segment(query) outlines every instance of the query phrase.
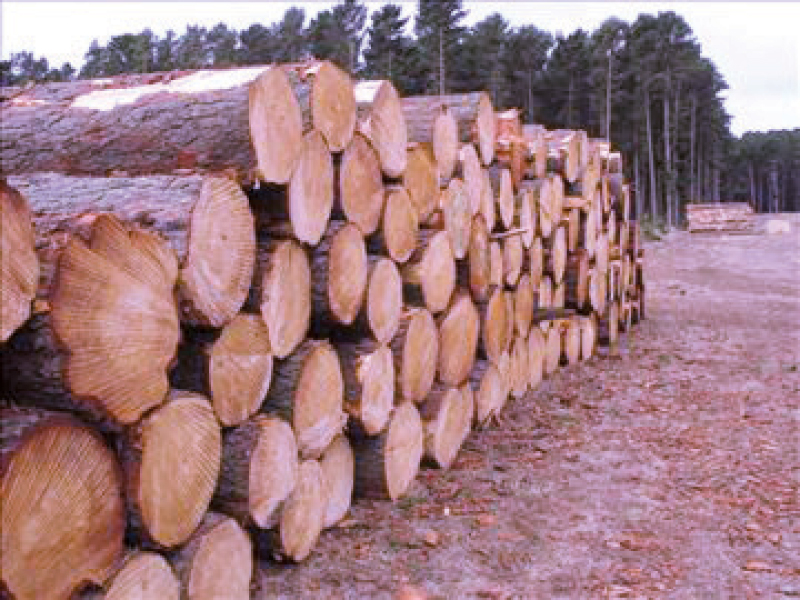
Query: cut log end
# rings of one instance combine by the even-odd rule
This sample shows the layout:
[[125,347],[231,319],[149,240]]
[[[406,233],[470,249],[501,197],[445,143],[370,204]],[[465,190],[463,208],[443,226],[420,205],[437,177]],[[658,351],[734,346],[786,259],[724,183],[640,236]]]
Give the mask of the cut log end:
[[60,415],[20,409],[0,410],[3,425],[0,431],[0,507],[0,552],[3,561],[2,578],[7,590],[17,599],[66,598],[85,582],[102,583],[122,553],[125,521],[120,470],[116,459],[97,434],[73,419]]
[[468,293],[462,293],[457,295],[447,312],[441,319],[439,326],[439,356],[438,371],[439,379],[444,383],[451,386],[458,386],[467,379],[474,363],[480,329],[480,316]]
[[326,499],[326,507],[323,522],[323,528],[333,527],[345,517],[351,505],[354,484],[355,462],[353,451],[350,444],[345,436],[337,436],[320,459],[323,478],[323,493]]
[[413,255],[408,267],[403,270],[403,274],[406,284],[412,286],[420,288],[425,306],[433,313],[439,313],[447,307],[456,285],[456,265],[452,250],[448,233],[444,231],[435,232],[425,247],[419,249],[420,258],[415,263]]
[[306,559],[316,544],[323,527],[327,506],[327,496],[325,492],[324,475],[319,462],[315,460],[306,460],[300,464],[296,487],[288,499],[283,509],[279,527],[280,533],[280,545],[279,552],[296,563]]
[[489,361],[478,361],[471,377],[476,384],[476,390],[474,395],[475,407],[475,421],[478,426],[483,426],[500,413],[506,402],[509,390],[504,377],[497,366]]
[[313,245],[317,245],[324,233],[333,207],[334,191],[334,171],[332,158],[321,132],[312,129],[304,137],[299,161],[290,179],[287,192],[289,215],[294,235],[299,241]]
[[406,316],[398,335],[392,342],[392,348],[395,359],[396,370],[400,383],[399,388],[404,399],[418,403],[423,401],[432,387],[436,372],[440,345],[439,336],[435,322],[430,312],[424,309],[414,309]]
[[387,343],[395,336],[400,320],[403,306],[402,281],[400,274],[394,262],[387,258],[381,258],[373,266],[370,274],[367,292],[367,321],[374,337],[379,343]]
[[390,178],[400,177],[407,168],[406,155],[406,148],[408,144],[408,137],[402,103],[396,89],[391,82],[385,80],[358,83],[355,87],[356,99],[360,113],[366,113],[362,124],[378,153],[383,173]]
[[433,124],[432,141],[433,150],[439,169],[439,176],[445,180],[451,177],[456,166],[458,154],[458,126],[456,120],[449,111],[442,111],[435,119]]
[[347,325],[352,324],[361,309],[367,285],[368,273],[368,263],[365,243],[362,234],[358,227],[352,224],[347,224],[334,235],[329,251],[327,281],[327,291],[329,307],[335,318],[341,323]]
[[366,344],[366,348],[356,345],[341,344],[337,347],[342,363],[343,377],[345,382],[346,408],[351,415],[356,418],[361,426],[368,435],[376,435],[384,429],[392,411],[394,401],[396,376],[392,352],[386,345],[375,348],[372,344]]
[[139,600],[145,598],[157,598],[165,600],[180,600],[180,583],[170,565],[164,557],[157,553],[151,552],[134,552],[125,559],[121,567],[107,585],[107,590],[102,599],[107,600]]
[[30,316],[31,304],[36,292],[39,275],[39,264],[35,249],[35,238],[30,209],[24,196],[15,189],[8,186],[4,180],[0,180],[0,220],[3,224],[0,228],[0,291],[0,343],[5,342],[17,328],[21,326]]
[[357,132],[343,154],[340,170],[340,199],[343,212],[347,218],[358,226],[365,235],[369,235],[377,231],[384,205],[384,191],[378,154],[364,135]]
[[311,308],[310,291],[310,270],[308,258],[300,245],[293,241],[288,240],[279,243],[269,258],[269,264],[264,276],[262,287],[261,312],[269,333],[269,338],[275,357],[284,358],[302,341],[308,329]]
[[421,410],[423,418],[425,439],[425,457],[443,469],[449,468],[470,431],[474,412],[473,395],[470,390],[464,394],[460,388],[444,387],[432,391]]
[[403,263],[407,261],[416,247],[419,222],[416,210],[411,202],[407,191],[402,187],[387,192],[386,205],[383,217],[383,239],[389,256],[398,263]]
[[327,60],[317,66],[313,67],[314,75],[313,88],[311,94],[311,109],[314,127],[323,134],[331,152],[342,152],[353,137],[356,121],[356,103],[352,81],[348,74]]
[[197,394],[175,391],[165,405],[149,415],[139,426],[139,443],[142,457],[134,463],[126,465],[131,479],[131,499],[151,540],[164,547],[173,547],[187,540],[200,522],[209,504],[217,482],[221,456],[221,431],[210,404],[206,398]]
[[436,162],[428,147],[419,145],[407,151],[408,157],[403,182],[409,194],[410,200],[416,209],[420,221],[426,220],[437,207],[439,196],[439,182]]

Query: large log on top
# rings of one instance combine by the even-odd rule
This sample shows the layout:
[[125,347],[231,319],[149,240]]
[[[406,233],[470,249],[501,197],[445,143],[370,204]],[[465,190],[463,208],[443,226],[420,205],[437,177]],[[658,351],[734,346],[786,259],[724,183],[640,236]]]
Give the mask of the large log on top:
[[250,596],[250,585],[253,572],[253,550],[250,538],[235,520],[220,514],[209,513],[205,517],[195,533],[183,548],[173,556],[172,561],[181,583],[186,597],[195,600],[212,600],[223,598],[230,600],[247,600]]
[[97,417],[108,417],[122,424],[135,423],[145,412],[164,402],[168,389],[167,369],[174,356],[180,333],[173,292],[177,271],[174,257],[158,238],[148,233],[125,230],[115,218],[103,215],[92,223],[90,247],[78,238],[71,239],[61,253],[58,270],[49,299],[51,311],[38,314],[13,336],[3,348],[2,372],[4,389],[21,403],[68,410],[78,406]]
[[[102,176],[118,171],[133,175],[167,174],[186,171],[205,172],[233,171],[239,181],[249,182],[259,179],[282,184],[288,181],[298,161],[302,147],[303,115],[286,72],[278,67],[256,66],[226,70],[167,73],[146,83],[114,89],[98,89],[63,101],[31,100],[25,92],[0,106],[3,129],[0,159],[5,174],[53,171],[76,175]],[[316,101],[326,103],[334,100],[315,96]],[[332,65],[320,71],[324,74],[331,71]],[[74,86],[85,87],[84,82],[74,82]]]
[[377,436],[371,437],[354,432],[352,441],[355,458],[355,481],[354,490],[357,497],[369,497],[386,498],[395,501],[404,495],[417,475],[424,448],[423,424],[418,410],[411,402],[404,402],[397,407],[386,430]]
[[[246,197],[238,185],[224,177],[198,176],[175,176],[90,178],[68,177],[55,174],[35,174],[28,177],[11,178],[18,189],[27,196],[34,212],[40,249],[57,243],[56,233],[78,233],[96,214],[111,213],[127,224],[162,235],[177,255],[180,266],[178,289],[182,320],[198,325],[220,327],[236,315],[246,299],[255,260],[255,241],[254,220]],[[132,263],[133,272],[139,269]]]
[[72,418],[42,411],[19,409],[0,409],[0,554],[2,558],[1,589],[19,600],[37,600],[41,598],[68,599],[75,590],[88,581],[100,585],[111,572],[114,564],[122,555],[125,518],[119,466],[113,454],[96,433]]
[[242,523],[248,525],[252,524],[260,528],[270,528],[278,523],[281,507],[295,487],[298,467],[297,447],[294,433],[290,425],[281,419],[264,415],[258,415],[224,434],[220,475],[212,502],[213,507],[236,518]]
[[179,348],[177,364],[171,376],[172,386],[205,394],[210,398],[217,417],[223,425],[228,427],[238,425],[256,413],[270,386],[272,372],[273,358],[266,326],[260,316],[243,313],[234,318],[220,333],[213,330],[186,330]]
[[39,264],[35,249],[35,238],[30,211],[26,198],[15,189],[8,186],[4,179],[0,179],[0,251],[0,343],[5,342],[18,327],[27,320],[30,314],[32,300],[35,296],[39,274]]
[[193,533],[207,510],[215,488],[220,468],[221,448],[221,430],[207,398],[197,394],[177,390],[170,393],[168,402],[152,412],[121,440],[119,451],[127,480],[127,494],[128,510],[133,528],[142,541],[169,548],[183,544]]
[[461,142],[475,144],[479,151],[481,160],[484,165],[490,165],[494,157],[495,137],[496,126],[494,109],[489,94],[485,92],[471,92],[471,93],[436,96],[424,96],[408,97],[403,99],[403,105],[408,119],[409,112],[427,113],[445,108],[452,114],[458,124],[458,135]]
[[318,458],[336,435],[340,433],[346,420],[343,410],[343,381],[339,358],[332,346],[327,341],[306,340],[298,349],[285,359],[277,362],[274,367],[273,382],[264,404],[266,412],[275,412],[292,424],[296,436],[299,453],[304,458]]
[[368,136],[378,153],[382,170],[387,177],[394,178],[400,177],[406,169],[406,150],[408,139],[405,119],[400,98],[395,88],[390,81],[384,80],[358,82],[354,89],[357,106],[357,113],[360,129]]

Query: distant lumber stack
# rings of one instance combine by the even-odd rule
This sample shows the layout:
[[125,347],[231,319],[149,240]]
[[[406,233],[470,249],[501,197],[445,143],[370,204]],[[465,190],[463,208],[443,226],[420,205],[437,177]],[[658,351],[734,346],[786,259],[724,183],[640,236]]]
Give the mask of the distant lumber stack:
[[[401,98],[389,80],[355,82],[330,62],[312,60],[295,64],[129,76],[30,87],[3,100],[0,111],[4,124],[0,146],[2,230],[2,431],[0,438],[3,586],[15,598],[68,598],[91,583],[112,599],[155,588],[163,598],[249,597],[255,557],[304,561],[325,531],[345,518],[352,501],[364,497],[398,500],[410,491],[421,465],[451,468],[472,428],[496,422],[510,396],[519,401],[559,368],[592,357],[598,344],[616,346],[619,335],[644,315],[643,257],[619,154],[582,132],[521,125],[518,110],[496,113],[487,92]],[[34,510],[43,496],[57,499]]]
[[690,232],[736,231],[741,232],[752,231],[755,221],[753,208],[747,203],[739,202],[730,202],[728,203],[702,204],[687,204],[686,209],[687,226]]

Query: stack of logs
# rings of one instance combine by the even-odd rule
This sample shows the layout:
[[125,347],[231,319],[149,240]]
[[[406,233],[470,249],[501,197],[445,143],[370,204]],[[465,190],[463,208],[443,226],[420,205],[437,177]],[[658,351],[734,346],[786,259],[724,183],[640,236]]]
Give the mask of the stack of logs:
[[752,232],[755,222],[755,214],[752,208],[748,203],[740,202],[729,202],[725,203],[699,204],[687,204],[685,208],[686,212],[687,228],[689,232],[715,232],[720,231],[743,232]]
[[495,114],[487,93],[401,99],[387,80],[357,83],[329,62],[130,76],[2,91],[2,188],[2,433],[0,439],[2,589],[18,599],[67,597],[90,584],[100,597],[215,598],[249,598],[254,554],[304,560],[323,531],[344,519],[353,497],[401,498],[424,462],[447,469],[470,431],[496,419],[510,395],[518,399],[559,367],[592,357],[597,340],[615,347],[617,334],[643,316],[642,253],[618,154],[582,133],[521,125],[516,111]]

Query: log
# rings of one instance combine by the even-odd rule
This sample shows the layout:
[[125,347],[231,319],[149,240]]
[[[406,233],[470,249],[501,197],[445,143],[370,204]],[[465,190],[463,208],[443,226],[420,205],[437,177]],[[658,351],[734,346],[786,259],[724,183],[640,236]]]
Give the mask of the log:
[[451,466],[459,450],[470,432],[474,413],[474,402],[471,390],[464,394],[459,388],[440,385],[434,388],[421,408],[420,412],[424,430],[424,458],[432,462],[435,466],[446,470]]
[[528,264],[531,282],[535,289],[538,286],[544,271],[544,251],[541,237],[537,236],[533,239],[528,254]]
[[313,128],[319,130],[323,135],[331,152],[343,152],[352,138],[356,123],[356,102],[353,83],[349,75],[331,62],[312,60],[306,62],[280,66],[288,76],[299,105],[303,111],[304,131]]
[[256,413],[270,386],[273,362],[273,357],[266,326],[260,316],[241,313],[233,319],[218,336],[207,330],[186,330],[178,352],[178,361],[170,377],[173,387],[198,392],[210,398],[215,413],[221,424],[228,427],[238,425]]
[[410,199],[408,194],[404,187],[398,187],[387,191],[385,208],[382,221],[381,238],[384,249],[395,262],[402,263],[407,261],[416,247],[419,227],[419,221],[416,210]]
[[304,250],[297,242],[290,240],[272,242],[265,248],[259,248],[257,272],[264,274],[256,279],[261,282],[260,305],[260,312],[267,327],[273,352],[276,358],[286,358],[300,343],[308,331],[311,309],[311,276],[308,258]]
[[528,346],[527,339],[521,336],[516,336],[511,347],[510,358],[510,390],[511,396],[518,399],[523,397],[529,387],[528,356]]
[[186,542],[198,526],[210,503],[218,478],[221,456],[221,434],[219,425],[208,400],[201,395],[173,389],[166,404],[153,411],[132,429],[119,450],[127,481],[127,495],[128,510],[134,530],[144,542],[151,542],[161,547],[172,548]]
[[195,533],[182,549],[173,556],[172,561],[176,572],[181,582],[185,597],[200,600],[211,600],[221,598],[233,600],[247,600],[250,596],[250,585],[254,570],[253,551],[252,543],[246,531],[234,520],[221,514],[209,513],[205,517]]
[[477,360],[469,378],[475,387],[475,424],[479,427],[483,427],[498,416],[505,404],[509,393],[509,388],[499,367],[490,361],[486,360]]
[[438,376],[440,381],[447,385],[455,387],[461,385],[468,377],[474,363],[480,328],[480,316],[468,293],[460,290],[455,296],[446,313],[439,319],[438,328],[439,349],[438,358]]
[[527,336],[532,323],[532,318],[535,301],[535,294],[533,285],[530,277],[526,272],[519,279],[514,295],[514,328],[517,335],[524,338]]
[[[140,178],[115,177],[109,178],[80,178],[45,173],[11,179],[20,191],[27,196],[34,212],[41,214],[36,219],[42,247],[55,242],[47,239],[56,232],[79,233],[101,213],[112,213],[128,226],[161,234],[177,255],[180,267],[178,282],[179,303],[182,321],[201,326],[221,327],[236,315],[244,303],[252,277],[255,259],[254,220],[245,195],[235,183],[226,178],[205,176],[163,176]],[[120,228],[114,228],[115,238],[104,243],[105,250],[123,261],[127,252],[117,246],[117,238],[123,237]],[[165,255],[155,258],[167,270],[172,270],[174,258]],[[140,275],[141,266],[134,260],[127,263],[133,275]]]
[[589,280],[589,299],[591,306],[595,312],[599,315],[605,314],[607,297],[607,281],[606,277],[598,272],[596,268],[590,269]]
[[343,400],[344,386],[339,357],[328,341],[309,340],[304,341],[288,358],[276,362],[273,372],[273,383],[263,405],[265,411],[279,415],[292,424],[300,456],[305,459],[318,458],[344,426],[346,419],[343,410]]
[[600,232],[597,237],[595,256],[595,268],[600,274],[605,275],[608,273],[609,265],[609,242],[607,234],[604,232]]
[[504,228],[512,228],[514,221],[514,193],[511,175],[509,169],[498,166],[493,166],[489,168],[489,174],[494,196],[495,196],[501,223]]
[[406,148],[408,144],[408,134],[401,101],[396,89],[389,80],[378,80],[376,81],[363,81],[356,84],[354,90],[357,108],[358,128],[369,138],[380,159],[381,169],[387,177],[396,178],[402,176],[407,167]]
[[[93,242],[98,248],[97,252],[78,239],[71,239],[61,254],[58,273],[50,297],[50,313],[47,305],[8,341],[3,350],[2,371],[4,386],[22,404],[33,404],[61,410],[77,409],[82,415],[127,424],[135,422],[146,412],[164,401],[168,388],[167,369],[174,356],[180,334],[177,313],[172,292],[176,270],[168,277],[151,251],[162,246],[153,235],[138,232],[129,236],[115,219],[101,216],[94,224],[111,223],[112,228],[96,227]],[[111,241],[126,262],[108,260],[106,248]],[[136,264],[140,270],[135,276],[130,272]],[[121,232],[120,236],[110,235],[108,231]],[[125,352],[120,351],[123,339]]]
[[529,183],[527,181],[525,187],[530,190],[533,195],[534,205],[538,207],[538,221],[539,231],[543,239],[549,238],[554,228],[560,220],[561,216],[560,212],[556,213],[554,203],[553,179],[548,177],[543,179],[539,179]]
[[503,352],[509,349],[511,342],[511,333],[513,329],[513,310],[512,305],[503,289],[498,286],[490,295],[488,301],[478,304],[481,326],[480,349],[483,356],[496,363]]
[[289,218],[292,225],[294,237],[300,241],[315,246],[324,234],[333,208],[334,192],[334,168],[331,156],[322,134],[315,129],[304,134],[300,158],[287,186],[287,197]]
[[154,552],[140,551],[132,551],[122,560],[116,573],[108,580],[103,600],[137,600],[150,597],[166,600],[180,600],[181,585],[168,561],[160,554]]
[[545,336],[545,349],[543,366],[545,375],[550,376],[558,369],[560,361],[562,344],[561,339],[561,328],[559,322],[554,322],[548,331]]
[[353,450],[346,436],[340,435],[335,439],[324,453],[320,461],[323,479],[323,495],[325,499],[325,510],[323,520],[323,528],[332,528],[344,519],[351,505],[353,492],[355,473],[355,460]]
[[493,162],[496,126],[493,106],[489,94],[485,92],[470,92],[472,93],[432,96],[420,96],[403,99],[404,108],[414,106],[424,109],[429,106],[444,106],[453,116],[457,123],[459,140],[463,143],[472,143],[477,147],[482,163],[488,166]]
[[424,306],[434,314],[441,312],[447,308],[456,285],[456,265],[447,231],[422,230],[419,238],[426,238],[412,254],[407,263],[400,268],[404,284],[404,291],[411,304]]
[[467,256],[468,260],[458,265],[458,285],[464,288],[468,288],[477,301],[484,301],[492,284],[491,277],[491,252],[489,230],[482,215],[478,214],[472,220],[468,252]]
[[524,249],[521,235],[512,235],[503,239],[503,252],[504,280],[507,286],[513,287],[517,285],[517,282],[521,274],[524,262]]
[[452,113],[446,109],[436,97],[402,98],[403,112],[407,127],[408,139],[410,143],[427,145],[431,148],[439,169],[439,177],[445,181],[451,178],[456,165],[459,145],[458,132],[458,125]]
[[492,184],[489,168],[483,166],[482,173],[482,179],[480,213],[484,218],[488,231],[491,232],[495,227],[497,215],[497,205]]
[[422,402],[432,387],[437,368],[440,349],[439,333],[434,320],[429,311],[425,309],[411,309],[402,316],[397,334],[390,342],[395,364],[395,371],[398,379],[396,387],[403,399],[417,403]]
[[527,341],[528,345],[528,384],[530,389],[536,389],[542,382],[544,371],[544,362],[546,347],[546,341],[541,329],[537,327],[532,327],[529,333]]
[[468,251],[472,217],[470,201],[463,182],[457,178],[453,178],[446,189],[441,191],[440,200],[440,206],[444,221],[444,228],[449,234],[454,257],[458,260],[464,259]]
[[546,272],[550,275],[554,284],[560,284],[563,279],[567,260],[567,235],[565,226],[556,227],[548,243],[547,254],[547,258],[545,268]]
[[518,194],[516,200],[516,224],[522,230],[521,238],[524,248],[528,250],[531,246],[536,233],[538,212],[532,192],[528,189],[522,189]]
[[585,216],[583,220],[581,236],[580,237],[579,247],[585,250],[590,259],[594,258],[596,253],[599,224],[597,220],[597,212],[592,208]]
[[390,416],[394,404],[396,375],[392,352],[387,346],[377,344],[368,340],[363,340],[357,344],[337,344],[337,351],[341,360],[344,385],[344,408],[355,419],[367,435],[376,435],[384,429]]
[[439,200],[439,178],[436,162],[428,146],[418,145],[408,150],[407,163],[403,179],[403,184],[408,192],[410,200],[416,209],[420,222],[424,222],[438,206]]
[[553,290],[552,303],[552,307],[555,309],[565,309],[565,298],[566,286],[563,281],[554,286]]
[[36,293],[39,276],[39,264],[35,249],[35,236],[31,218],[31,212],[25,197],[15,189],[9,186],[4,179],[0,179],[0,221],[3,225],[0,229],[0,271],[0,343],[6,342],[14,331],[18,329],[31,315],[31,305]]
[[364,135],[356,133],[344,151],[339,168],[339,203],[346,218],[357,225],[365,235],[370,235],[378,229],[384,206],[385,194],[381,173],[379,155]]
[[522,125],[523,137],[527,145],[527,152],[526,159],[530,166],[528,170],[530,176],[540,179],[546,177],[547,167],[547,159],[548,147],[544,128],[540,125]]
[[475,148],[472,144],[465,144],[461,146],[459,153],[459,165],[471,216],[478,214],[481,206],[484,182],[482,169],[479,157]]
[[569,254],[566,263],[563,282],[565,286],[565,306],[569,308],[573,308],[579,311],[586,311],[591,308],[589,300],[589,274],[590,270],[588,254],[582,250]]
[[264,537],[268,540],[273,554],[297,562],[305,560],[309,555],[316,544],[322,530],[327,506],[327,498],[324,487],[324,478],[321,466],[317,460],[306,460],[300,463],[296,486],[284,505],[277,534],[269,531]]
[[581,342],[581,360],[587,360],[593,356],[597,337],[597,322],[595,314],[580,318]]
[[[116,170],[132,176],[186,172],[211,173],[232,172],[239,182],[249,183],[258,179],[279,184],[287,183],[299,159],[302,146],[303,116],[285,71],[268,65],[235,69],[171,73],[145,84],[121,89],[102,89],[80,94],[66,101],[27,101],[24,94],[3,105],[0,114],[4,127],[4,143],[0,152],[0,161],[6,174],[55,171],[67,174],[102,177]],[[85,90],[85,83],[76,81],[73,85]]]
[[567,248],[570,253],[574,252],[578,249],[578,245],[580,236],[581,216],[581,211],[577,208],[571,208],[568,213],[567,236]]
[[549,275],[545,275],[540,279],[537,298],[535,305],[537,309],[550,308],[553,306],[553,286],[552,281]]
[[[490,274],[489,281],[491,287],[502,287],[504,284],[504,272],[505,270],[502,244],[498,241],[491,241],[489,245]],[[480,301],[484,301],[482,299],[476,298]],[[488,289],[484,296],[488,293]]]
[[70,417],[38,410],[9,408],[0,410],[0,541],[2,552],[2,590],[20,600],[35,600],[40,598],[67,599],[86,582],[101,584],[112,571],[114,564],[122,555],[125,520],[120,469],[115,457],[96,432]]
[[364,321],[375,340],[382,344],[387,344],[396,334],[399,324],[403,307],[403,285],[401,276],[394,262],[388,258],[379,258],[371,262],[366,301],[366,312],[362,311],[361,321]]
[[220,475],[212,501],[212,507],[235,518],[244,525],[252,525],[264,529],[275,527],[279,520],[281,507],[295,487],[299,462],[295,435],[290,425],[281,419],[260,414],[253,417],[226,433],[223,439]]
[[577,364],[581,359],[581,329],[580,324],[577,318],[574,317],[565,321],[565,325],[562,329],[562,347],[561,360],[562,364],[571,365]]
[[424,448],[424,439],[423,426],[419,412],[412,402],[403,402],[395,410],[387,429],[376,437],[354,436],[352,441],[355,458],[355,479],[354,490],[357,497],[385,498],[395,502],[404,495],[417,475]]
[[366,295],[369,271],[368,257],[364,238],[360,230],[354,223],[332,222],[327,234],[313,255],[312,270],[315,275],[312,279],[312,304],[316,320],[326,321],[343,325],[352,325],[360,312]]

